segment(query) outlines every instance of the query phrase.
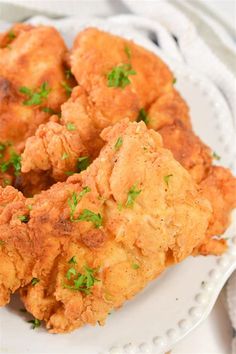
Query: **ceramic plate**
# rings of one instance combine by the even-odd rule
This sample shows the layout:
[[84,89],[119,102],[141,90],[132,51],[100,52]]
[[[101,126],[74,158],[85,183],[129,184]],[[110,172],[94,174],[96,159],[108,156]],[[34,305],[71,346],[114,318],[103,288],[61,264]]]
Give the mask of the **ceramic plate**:
[[[58,335],[49,334],[42,328],[33,331],[27,321],[31,316],[20,312],[22,305],[16,295],[11,304],[0,310],[0,353],[13,354],[39,353],[46,354],[61,354],[144,353],[162,353],[172,348],[176,342],[182,338],[202,321],[210,312],[224,283],[236,267],[236,213],[231,225],[224,236],[228,238],[229,249],[227,253],[221,257],[190,257],[180,264],[167,270],[161,277],[154,281],[132,300],[128,302],[119,310],[110,315],[104,327],[95,327],[87,326],[70,334]],[[168,63],[174,72],[177,79],[177,88],[185,98],[190,107],[193,125],[197,134],[221,156],[221,164],[234,169],[235,154],[234,147],[235,137],[233,129],[231,113],[223,97],[211,82],[182,65],[173,62],[149,40],[134,31],[110,21],[103,22],[96,20],[85,23],[79,23],[75,20],[52,21],[38,16],[30,21],[34,23],[51,23],[59,29],[69,45],[78,31],[87,26],[95,26],[131,39],[159,55]]]

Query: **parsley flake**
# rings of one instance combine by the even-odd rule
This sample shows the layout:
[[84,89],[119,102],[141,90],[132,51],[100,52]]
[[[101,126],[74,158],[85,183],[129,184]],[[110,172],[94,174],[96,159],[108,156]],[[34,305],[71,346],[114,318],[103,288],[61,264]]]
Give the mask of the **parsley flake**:
[[16,35],[13,30],[12,30],[8,32],[8,37],[10,41],[13,41],[16,37]]
[[131,60],[131,51],[130,47],[126,46],[125,46],[124,50],[129,60],[130,58]]
[[174,77],[172,82],[173,86],[177,81],[176,77],[175,79]]
[[143,121],[146,125],[150,122],[149,121],[148,115],[144,108],[140,109],[137,119],[137,122]]
[[37,278],[33,278],[31,281],[31,284],[34,286],[41,281]]
[[140,265],[135,263],[133,263],[132,266],[132,268],[136,270],[140,268]]
[[18,218],[21,222],[26,223],[29,221],[29,216],[23,215],[19,215]]
[[72,89],[66,82],[62,82],[61,84],[65,91],[67,96],[70,97],[71,93],[72,93]]
[[66,127],[68,131],[72,131],[76,130],[76,126],[72,123],[70,122],[66,124]]
[[122,137],[118,137],[118,138],[114,146],[115,150],[119,150],[123,143],[123,138]]
[[72,267],[72,268],[69,269],[66,274],[66,277],[69,281],[73,275],[74,276],[75,276],[77,272],[76,273],[76,269]]
[[68,199],[68,203],[70,208],[70,219],[73,223],[75,221],[79,221],[77,217],[75,220],[74,215],[76,208],[79,202],[83,197],[86,194],[92,190],[90,188],[86,186],[87,187],[84,187],[82,191],[79,193],[74,192],[72,193],[72,197]]
[[168,174],[170,175],[167,175],[163,177],[164,181],[165,182],[168,187],[169,185],[169,181],[170,177],[173,177],[173,174]]
[[30,320],[27,322],[32,324],[32,329],[33,329],[37,328],[41,326],[41,321],[40,320],[35,318],[36,319]]
[[57,113],[51,108],[49,107],[42,107],[41,110],[42,111],[46,113],[51,114],[52,115]]
[[77,171],[80,172],[87,169],[87,168],[90,164],[90,160],[89,156],[84,156],[77,159]]
[[0,170],[3,174],[4,173],[11,167],[13,167],[15,175],[16,176],[18,176],[20,172],[21,168],[21,156],[17,154],[13,149],[10,153],[10,158],[6,161],[4,161],[0,162]]
[[102,226],[103,219],[99,212],[98,214],[97,214],[92,211],[88,210],[89,209],[84,209],[81,213],[78,218],[73,221],[83,221],[92,222],[94,224],[95,228],[98,228]]
[[68,158],[69,156],[69,154],[65,152],[64,152],[61,158],[61,160],[64,160]]
[[218,160],[222,159],[221,158],[216,152],[213,152],[213,156],[212,154],[213,159]]
[[133,207],[135,199],[136,199],[141,192],[141,190],[138,190],[136,184],[134,184],[130,189],[128,192],[128,198],[127,196],[126,206],[129,207]]
[[66,79],[71,79],[69,78],[73,77],[73,75],[71,71],[71,69],[66,69],[65,72]]
[[44,100],[48,98],[48,96],[51,91],[52,90],[48,87],[48,83],[46,82],[44,82],[40,87],[40,88],[35,91],[32,91],[32,89],[25,87],[20,87],[19,92],[27,96],[27,100],[26,100],[22,103],[27,106],[38,105],[42,104]]
[[108,82],[108,87],[121,87],[122,89],[124,88],[131,83],[130,79],[129,78],[130,75],[136,75],[136,71],[132,69],[131,65],[129,64],[123,64],[113,68],[108,74],[107,76]]
[[[84,272],[83,274],[79,272],[76,271],[75,268],[71,268],[67,271],[66,276],[67,280],[72,280],[71,278],[73,277],[73,285],[63,284],[64,288],[66,288],[72,290],[83,292],[85,295],[89,295],[91,293],[91,289],[94,285],[95,283],[100,281],[99,279],[95,278],[95,274],[97,273],[98,269],[93,269],[86,266],[84,266]],[[72,269],[74,270],[69,273],[70,275],[70,279],[68,279],[68,274],[69,270],[73,270]]]
[[68,262],[70,264],[77,264],[76,257],[77,256],[73,256]]

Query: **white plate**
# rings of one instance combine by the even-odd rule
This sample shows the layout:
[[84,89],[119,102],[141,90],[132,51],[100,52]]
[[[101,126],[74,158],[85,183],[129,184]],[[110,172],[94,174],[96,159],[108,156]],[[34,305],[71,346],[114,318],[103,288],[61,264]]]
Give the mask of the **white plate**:
[[[0,310],[0,353],[13,354],[40,353],[47,354],[128,353],[162,353],[172,348],[174,344],[201,322],[209,313],[213,306],[219,293],[228,277],[236,267],[236,216],[226,234],[229,239],[229,251],[221,257],[190,257],[180,264],[167,270],[164,274],[151,284],[131,301],[127,302],[121,309],[111,314],[104,327],[93,327],[87,326],[72,333],[63,335],[55,335],[49,334],[42,328],[32,331],[26,320],[28,315],[22,314],[19,310],[22,306],[16,296],[10,305]],[[195,130],[207,144],[222,157],[220,163],[235,169],[235,155],[234,146],[235,138],[233,130],[231,113],[223,97],[212,83],[182,65],[173,63],[150,41],[136,33],[114,24],[110,21],[104,22],[96,20],[81,24],[76,20],[51,21],[41,17],[32,19],[32,23],[51,23],[59,29],[70,44],[74,36],[79,30],[90,25],[96,26],[117,34],[130,38],[161,56],[168,62],[174,72],[177,79],[177,87],[186,99],[190,106],[192,119]]]

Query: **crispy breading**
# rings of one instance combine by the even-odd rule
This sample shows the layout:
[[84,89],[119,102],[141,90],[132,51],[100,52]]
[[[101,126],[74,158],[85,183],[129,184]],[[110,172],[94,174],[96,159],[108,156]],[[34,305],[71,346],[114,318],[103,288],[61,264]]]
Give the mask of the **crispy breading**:
[[4,189],[0,186],[0,306],[2,306],[9,302],[11,293],[12,293],[20,287],[28,283],[32,277],[32,269],[34,261],[32,257],[32,247],[31,238],[28,232],[26,224],[21,221],[20,218],[28,215],[29,211],[27,207],[26,200],[23,195],[12,187],[9,186]]
[[[186,170],[174,160],[170,152],[163,148],[160,136],[152,130],[148,130],[143,123],[129,123],[125,121],[103,131],[103,138],[108,143],[102,150],[100,156],[83,172],[70,177],[67,182],[57,184],[35,197],[28,225],[29,231],[35,236],[36,260],[32,275],[40,281],[35,285],[29,285],[20,292],[27,310],[37,318],[46,321],[47,328],[53,333],[67,332],[88,323],[94,325],[98,322],[102,324],[111,310],[119,307],[138,292],[150,281],[158,276],[167,266],[181,261],[192,253],[193,249],[205,238],[205,234],[211,214],[210,203],[199,195],[196,185]],[[71,290],[65,286],[73,286],[76,275],[68,276],[68,270],[72,275],[76,272],[85,273],[88,268],[97,280],[91,288],[91,293],[87,294],[82,290]],[[84,210],[89,210],[100,216],[102,225],[98,228],[91,222],[78,219],[82,215]],[[80,196],[87,186],[87,192],[81,196],[72,215],[69,202],[75,193]],[[118,150],[115,146],[118,137],[122,137],[122,144]],[[132,189],[137,193],[131,203],[129,197]]]
[[[22,148],[25,139],[33,134],[38,126],[42,123],[47,121],[50,115],[42,110],[43,107],[47,107],[57,112],[60,112],[60,106],[67,98],[65,90],[62,86],[62,82],[66,80],[65,76],[64,57],[67,50],[63,40],[60,35],[54,28],[43,26],[34,27],[27,25],[15,25],[4,36],[0,50],[0,141],[10,141]],[[26,106],[23,103],[28,97],[19,91],[21,87],[26,87],[33,90],[38,90],[43,83],[47,83],[50,90],[49,94],[40,105],[34,105]],[[4,38],[9,38],[10,34],[14,35],[8,46],[4,46]]]
[[48,171],[52,170],[51,176],[57,181],[64,180],[68,177],[65,172],[75,171],[78,156],[86,156],[88,153],[77,134],[73,129],[70,132],[66,127],[54,122],[48,122],[48,123],[40,126],[37,131],[35,136],[29,138],[26,143],[26,147],[25,151],[22,155],[22,172],[26,173],[32,170],[35,171]]

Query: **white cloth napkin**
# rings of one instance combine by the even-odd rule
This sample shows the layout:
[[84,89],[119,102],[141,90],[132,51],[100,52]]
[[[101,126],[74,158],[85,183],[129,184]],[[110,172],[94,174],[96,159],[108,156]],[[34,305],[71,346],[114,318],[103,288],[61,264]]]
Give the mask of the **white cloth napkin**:
[[[236,80],[233,74],[235,72],[236,36],[232,28],[220,18],[212,14],[209,8],[200,1],[174,0],[167,1],[143,0],[54,0],[29,1],[19,0],[0,0],[0,28],[3,28],[4,21],[12,22],[25,20],[34,15],[45,15],[53,17],[76,16],[83,18],[95,16],[105,17],[119,14],[126,19],[130,26],[139,20],[139,28],[135,28],[157,40],[163,51],[177,61],[181,61],[208,77],[221,91],[225,97],[231,110],[233,119],[236,127]],[[227,291],[227,299],[231,320],[236,334],[236,271],[228,282]],[[236,354],[236,336],[233,342],[233,354]],[[119,23],[119,16],[115,16],[111,19]],[[139,17],[133,15],[143,16]]]

